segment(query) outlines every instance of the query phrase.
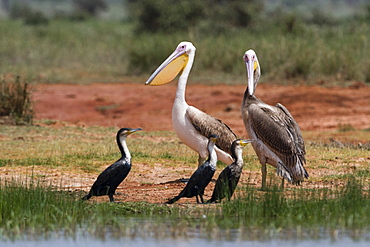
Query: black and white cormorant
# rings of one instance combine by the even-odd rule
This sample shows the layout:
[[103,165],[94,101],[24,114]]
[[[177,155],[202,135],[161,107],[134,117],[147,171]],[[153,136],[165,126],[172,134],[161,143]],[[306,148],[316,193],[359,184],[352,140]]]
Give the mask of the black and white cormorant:
[[128,149],[126,142],[126,138],[131,134],[137,131],[142,130],[141,128],[134,129],[128,128],[122,128],[117,132],[116,139],[117,143],[122,155],[122,157],[114,163],[105,169],[98,177],[92,186],[91,191],[81,199],[87,200],[94,196],[99,196],[108,195],[110,202],[114,202],[113,196],[119,184],[126,178],[129,173],[131,169],[131,155]]
[[181,198],[184,197],[190,198],[195,196],[198,203],[204,203],[203,197],[204,191],[206,187],[210,182],[214,174],[216,169],[217,157],[214,147],[218,137],[217,135],[210,135],[207,148],[209,153],[208,159],[200,166],[198,168],[192,175],[183,190],[179,194],[179,195],[167,201],[168,204],[172,204]]
[[275,106],[268,105],[254,95],[255,90],[261,74],[260,66],[256,54],[253,50],[247,50],[244,55],[244,61],[246,65],[248,80],[248,85],[245,92],[241,108],[242,117],[245,125],[246,130],[250,138],[255,140],[252,144],[262,166],[262,190],[266,189],[266,162],[276,168],[276,173],[283,178],[282,183],[282,188],[284,185],[284,178],[288,180],[290,183],[298,185],[309,176],[304,167],[306,163],[305,154],[305,148],[304,141],[302,137],[300,129],[293,117],[286,107],[279,103]]
[[242,149],[249,143],[253,142],[253,140],[248,140],[238,139],[233,142],[231,147],[231,151],[234,162],[226,167],[220,174],[217,179],[211,199],[207,201],[208,203],[219,202],[226,197],[229,201],[233,194],[236,187],[239,181],[242,172],[243,166]]

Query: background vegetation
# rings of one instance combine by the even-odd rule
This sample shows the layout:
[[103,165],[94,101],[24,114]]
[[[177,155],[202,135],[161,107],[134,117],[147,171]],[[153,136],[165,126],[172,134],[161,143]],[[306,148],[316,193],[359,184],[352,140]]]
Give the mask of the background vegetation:
[[31,1],[17,0],[3,0],[0,25],[0,74],[15,73],[36,82],[109,82],[136,81],[143,83],[148,75],[170,54],[179,42],[185,40],[192,41],[198,49],[191,80],[197,83],[210,81],[229,84],[244,83],[245,69],[241,59],[245,51],[250,48],[255,49],[260,59],[263,75],[261,80],[276,83],[321,83],[346,85],[350,81],[370,82],[369,37],[370,8],[367,1],[332,1],[328,0],[306,1],[276,1],[208,0],[204,1],[188,0],[95,0],[91,1],[77,0],[64,0],[60,1],[36,0]]
[[18,76],[16,77],[1,78],[0,97],[0,124],[4,123],[7,124],[32,124],[33,116],[32,104],[30,96],[31,92],[29,83],[25,82]]

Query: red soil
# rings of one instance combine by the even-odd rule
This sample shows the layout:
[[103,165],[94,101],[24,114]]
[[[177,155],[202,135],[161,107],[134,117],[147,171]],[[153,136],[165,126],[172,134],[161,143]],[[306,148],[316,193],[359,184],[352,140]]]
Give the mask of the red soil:
[[[116,84],[66,85],[62,84],[48,85],[38,85],[33,95],[35,103],[34,107],[36,119],[49,119],[56,120],[56,125],[61,124],[84,126],[92,125],[122,127],[142,127],[145,131],[172,130],[171,111],[176,89],[176,83],[155,87],[127,83]],[[304,131],[323,131],[336,129],[340,126],[351,126],[356,129],[370,128],[370,87],[362,83],[356,83],[347,88],[335,87],[327,88],[319,86],[277,86],[259,85],[256,92],[257,97],[269,104],[274,105],[279,102],[286,106]],[[137,201],[162,202],[180,192],[185,184],[169,182],[180,178],[176,172],[177,168],[164,168],[164,164],[157,164],[148,171],[145,164],[134,164],[131,172],[127,178],[120,186],[116,197],[118,201]],[[247,137],[241,117],[240,106],[246,85],[229,86],[225,85],[210,86],[200,85],[188,85],[186,94],[186,98],[189,105],[193,105],[211,115],[224,121],[240,137]],[[81,184],[71,183],[78,188],[83,188],[86,192],[94,181],[98,174],[67,174],[70,180],[78,180]],[[253,174],[245,169],[242,182],[251,184],[259,187],[261,177],[259,173]],[[196,166],[183,165],[185,176],[190,176]],[[212,190],[207,188],[206,197],[210,196]],[[313,184],[309,180],[302,186],[309,186]],[[314,175],[316,171],[311,171],[308,166],[309,175]],[[96,200],[108,201],[107,196]],[[196,202],[193,197],[190,202]]]

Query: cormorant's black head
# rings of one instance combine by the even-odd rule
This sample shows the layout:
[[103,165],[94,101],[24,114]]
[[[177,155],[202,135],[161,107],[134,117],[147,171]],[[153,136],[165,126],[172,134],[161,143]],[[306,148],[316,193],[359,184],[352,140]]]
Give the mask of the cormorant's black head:
[[245,140],[247,139],[239,139],[235,140],[232,144],[231,149],[232,156],[235,158],[235,152],[239,147],[240,149],[245,147],[248,143],[250,143],[254,141],[253,139]]
[[216,144],[216,142],[219,137],[220,136],[216,135],[213,134],[209,136],[209,140],[215,142]]
[[138,128],[134,129],[130,128],[122,128],[118,131],[117,136],[117,137],[121,138],[124,137],[124,138],[137,131],[143,130],[141,129],[143,128]]

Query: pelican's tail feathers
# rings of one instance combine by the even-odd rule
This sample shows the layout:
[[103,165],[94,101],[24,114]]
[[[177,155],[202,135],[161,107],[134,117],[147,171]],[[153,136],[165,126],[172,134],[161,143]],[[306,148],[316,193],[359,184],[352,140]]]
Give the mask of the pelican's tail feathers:
[[303,165],[303,163],[300,158],[299,160],[298,158],[296,166],[293,168],[292,172],[293,178],[291,183],[295,185],[299,185],[305,180],[303,179],[308,179],[309,176],[306,170]]
[[292,175],[291,173],[287,168],[282,162],[278,162],[276,169],[276,174],[281,177],[285,179],[290,183],[292,183]]

